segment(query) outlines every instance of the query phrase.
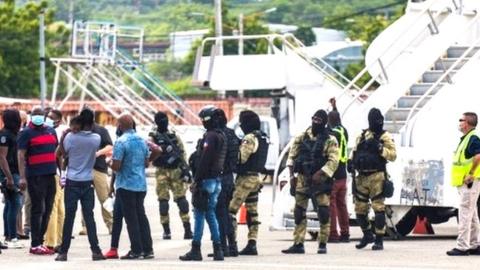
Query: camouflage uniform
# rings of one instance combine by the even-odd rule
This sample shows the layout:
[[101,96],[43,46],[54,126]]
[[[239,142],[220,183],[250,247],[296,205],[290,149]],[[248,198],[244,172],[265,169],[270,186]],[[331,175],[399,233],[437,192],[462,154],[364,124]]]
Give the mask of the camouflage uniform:
[[[355,185],[357,191],[355,201],[355,211],[357,218],[366,219],[370,210],[370,200],[371,202],[371,206],[376,215],[383,215],[383,220],[384,221],[385,203],[384,205],[385,198],[381,195],[383,191],[383,185],[385,177],[385,171],[379,171],[368,174],[360,172],[356,178]],[[394,161],[396,158],[396,151],[395,144],[390,133],[384,132],[379,139],[383,144],[383,149],[381,153],[382,157],[389,161]],[[375,233],[378,235],[385,235],[385,225],[382,221],[382,226],[375,226]],[[371,230],[370,222],[361,221],[360,224],[364,232]],[[366,140],[370,139],[374,137],[373,133],[369,130],[367,130],[364,135]],[[352,152],[356,151],[359,144],[362,139],[362,134],[356,139],[356,145]]]
[[[159,203],[170,201],[170,191],[172,192],[174,201],[179,205],[180,212],[179,213],[181,219],[183,223],[187,223],[191,221],[190,220],[188,209],[188,202],[186,210],[184,205],[180,206],[179,200],[184,201],[186,195],[187,185],[181,178],[182,173],[180,168],[166,168],[158,167],[156,171],[156,191]],[[161,204],[160,209],[161,214],[160,216],[161,224],[169,224],[168,204],[165,204],[167,209],[163,209]],[[175,135],[177,143],[178,148],[182,153],[182,157],[184,161],[186,156],[183,144],[181,138],[177,135]]]
[[[257,174],[253,174],[251,175],[238,175],[236,181],[233,196],[229,206],[229,212],[234,216],[236,215],[242,203],[245,203],[249,219],[248,222],[248,240],[257,240],[259,223],[257,207],[258,203],[258,194],[261,184],[261,180]],[[256,152],[259,146],[258,140],[254,134],[247,134],[243,139],[240,145],[239,154],[239,160],[240,164],[246,163],[250,156]],[[232,219],[235,233],[237,230],[236,218]]]
[[[302,217],[301,221],[297,221],[293,235],[294,235],[294,244],[303,244],[307,228],[306,210],[308,206],[308,202],[310,198],[308,187],[305,186],[305,180],[304,175],[299,174],[297,178],[296,192],[295,193],[296,210],[301,209],[302,211]],[[323,150],[324,154],[327,158],[327,162],[321,169],[327,177],[332,177],[338,166],[339,158],[339,150],[336,138],[330,135],[328,140],[324,144],[324,148]],[[286,166],[293,166],[295,161],[300,153],[300,147],[306,136],[312,140],[317,138],[312,134],[311,127],[309,129],[296,137],[295,138],[290,150]],[[330,219],[320,222],[320,231],[318,239],[319,243],[326,243],[329,235],[330,227]],[[318,207],[326,207],[327,212],[330,201],[330,194],[316,194],[315,197],[316,203]],[[326,177],[321,181],[327,181]]]

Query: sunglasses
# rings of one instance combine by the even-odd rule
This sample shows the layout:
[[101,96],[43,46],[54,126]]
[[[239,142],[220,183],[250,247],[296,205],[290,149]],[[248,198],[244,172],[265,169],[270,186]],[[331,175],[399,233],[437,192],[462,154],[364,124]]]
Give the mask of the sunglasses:
[[459,119],[459,122],[465,122],[467,120],[463,119]]

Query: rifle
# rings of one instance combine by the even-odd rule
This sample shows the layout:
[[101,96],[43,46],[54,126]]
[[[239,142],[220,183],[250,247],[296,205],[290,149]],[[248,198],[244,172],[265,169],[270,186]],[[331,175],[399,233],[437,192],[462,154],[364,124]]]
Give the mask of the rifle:
[[162,138],[166,140],[171,147],[169,150],[167,145],[167,149],[161,149],[164,151],[169,153],[170,152],[174,151],[178,156],[179,162],[179,166],[178,166],[181,170],[181,179],[186,183],[192,183],[193,179],[192,175],[191,175],[189,166],[186,161],[183,157],[183,151],[179,148],[177,144],[173,143],[170,139],[166,134],[162,134],[157,132],[156,136],[157,141],[161,141],[160,140],[158,136],[162,136]]

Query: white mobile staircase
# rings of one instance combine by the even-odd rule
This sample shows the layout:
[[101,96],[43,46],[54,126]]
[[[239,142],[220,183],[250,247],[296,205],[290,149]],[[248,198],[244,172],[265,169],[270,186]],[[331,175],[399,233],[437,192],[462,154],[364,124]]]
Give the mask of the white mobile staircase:
[[[188,125],[201,123],[198,116],[160,80],[146,70],[142,63],[143,29],[131,27],[120,27],[110,23],[100,22],[75,22],[74,26],[72,48],[72,58],[52,58],[51,61],[56,68],[52,94],[51,104],[59,108],[63,107],[66,101],[79,92],[82,101],[87,97],[95,101],[101,105],[116,118],[124,111],[130,112],[138,124],[150,125],[154,124],[154,115],[158,109],[155,104],[161,105],[164,109],[180,119],[182,123]],[[134,58],[129,52],[120,50],[116,38],[133,38],[139,45],[139,58]],[[57,104],[58,87],[62,84],[67,86],[67,93],[61,102]]]
[[[461,68],[461,64],[468,61],[468,57],[463,57],[459,66],[458,64],[444,76],[450,65],[460,56],[461,48],[456,44],[461,40],[470,35],[479,23],[479,15],[474,11],[465,11],[460,15],[452,3],[441,0],[431,0],[421,3],[417,6],[410,4],[405,17],[401,18],[377,37],[367,51],[366,68],[356,76],[352,82],[356,82],[368,73],[373,77],[362,89],[355,94],[354,99],[343,109],[343,121],[350,129],[352,135],[357,136],[366,125],[366,116],[371,107],[377,107],[386,115],[385,128],[392,133],[398,133],[407,123],[407,119],[413,115],[419,110],[446,84],[450,83],[456,71]],[[420,103],[416,104],[419,95],[428,90],[432,85],[435,85],[433,91],[429,91],[429,96],[422,99]],[[342,94],[336,97],[340,100],[352,94],[351,87],[347,86]],[[441,76],[441,81],[436,83]],[[369,97],[364,100],[365,95]]]

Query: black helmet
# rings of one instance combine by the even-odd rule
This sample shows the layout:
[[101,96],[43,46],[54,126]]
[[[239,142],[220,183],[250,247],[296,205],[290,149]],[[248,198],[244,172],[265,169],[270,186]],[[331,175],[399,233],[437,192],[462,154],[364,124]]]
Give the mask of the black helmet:
[[218,108],[212,105],[208,105],[208,106],[203,107],[199,113],[199,116],[205,128],[208,130],[214,129],[219,127],[219,117]]
[[260,118],[259,118],[258,114],[250,110],[245,110],[240,113],[239,117],[240,127],[244,133],[244,134],[248,134],[256,130],[260,130],[261,124]]

